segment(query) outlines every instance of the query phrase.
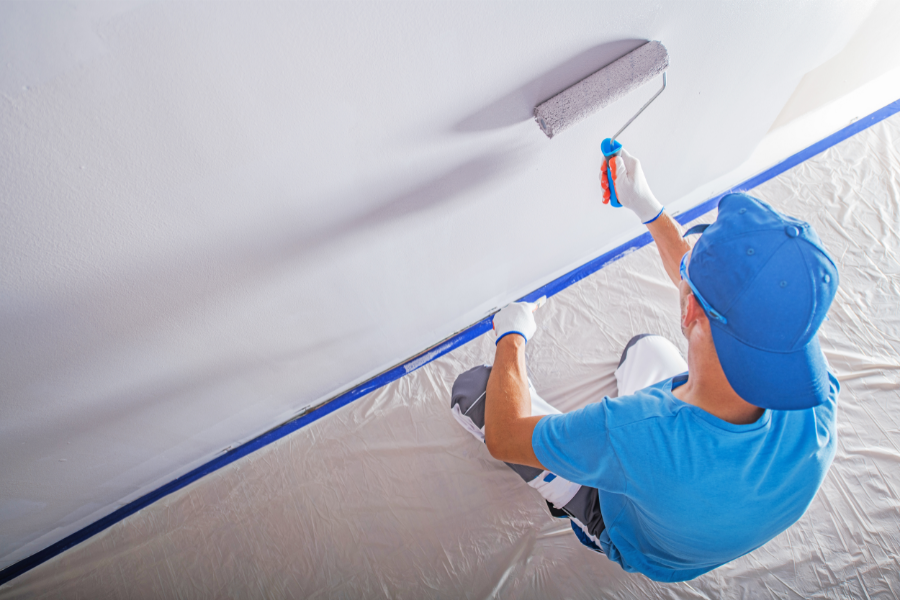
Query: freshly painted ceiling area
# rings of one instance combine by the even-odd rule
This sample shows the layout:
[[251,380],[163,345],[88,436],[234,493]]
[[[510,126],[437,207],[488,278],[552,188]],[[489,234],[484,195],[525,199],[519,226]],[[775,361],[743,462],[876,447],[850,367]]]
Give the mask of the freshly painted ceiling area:
[[650,183],[663,203],[671,203],[739,166],[764,138],[803,76],[842,50],[874,5],[870,2],[591,2],[579,3],[2,3],[0,8],[0,569],[23,558],[212,457],[445,338],[496,308],[641,231],[633,215],[599,204],[599,140],[613,133],[656,89],[651,84],[550,141],[529,118],[534,105],[649,39],[662,40],[670,52],[669,88],[620,139],[642,161]]

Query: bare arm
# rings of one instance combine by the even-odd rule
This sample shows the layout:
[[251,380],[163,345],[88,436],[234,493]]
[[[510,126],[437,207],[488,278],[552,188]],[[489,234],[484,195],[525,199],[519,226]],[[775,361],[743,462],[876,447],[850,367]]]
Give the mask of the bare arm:
[[531,403],[527,380],[524,349],[526,341],[522,336],[513,334],[503,337],[497,345],[495,360],[487,386],[485,412],[485,440],[489,451],[494,458],[508,462],[544,469],[534,453],[531,441],[534,429],[541,416],[531,416]]
[[680,262],[684,254],[691,249],[691,244],[682,237],[682,230],[679,224],[664,211],[657,219],[647,224],[647,227],[655,241],[664,267],[668,275],[677,288],[680,280]]
[[[666,272],[677,288],[680,282],[679,266],[682,256],[691,249],[691,245],[683,239],[680,225],[666,213],[650,189],[639,161],[623,149],[621,154],[609,163],[619,199],[622,205],[632,210],[641,221],[646,224],[657,245]],[[604,160],[601,172],[601,185],[604,191],[604,203],[608,203],[610,198],[609,185],[606,170],[607,162]]]

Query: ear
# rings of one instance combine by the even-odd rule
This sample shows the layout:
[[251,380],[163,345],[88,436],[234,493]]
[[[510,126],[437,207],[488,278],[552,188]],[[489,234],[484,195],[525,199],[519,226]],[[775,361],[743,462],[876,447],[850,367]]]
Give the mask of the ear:
[[681,324],[683,329],[687,329],[696,322],[701,322],[708,319],[701,306],[692,292],[688,292],[685,298],[686,305],[683,311]]

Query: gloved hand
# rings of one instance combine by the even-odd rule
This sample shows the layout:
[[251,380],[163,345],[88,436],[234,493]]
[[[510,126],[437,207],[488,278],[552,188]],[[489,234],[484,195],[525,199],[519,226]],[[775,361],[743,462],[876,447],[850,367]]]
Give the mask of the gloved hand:
[[[654,220],[662,213],[663,207],[655,197],[649,187],[639,161],[623,149],[620,155],[612,158],[610,165],[618,200],[621,204],[634,212],[644,224],[648,223]],[[608,204],[610,200],[609,184],[607,174],[607,163],[605,159],[600,172],[601,185],[603,189],[603,203]]]
[[504,336],[515,333],[525,338],[526,342],[533,336],[537,328],[533,315],[534,311],[546,302],[545,296],[532,303],[526,302],[515,302],[508,305],[493,316],[493,328],[497,337],[495,344],[499,342]]

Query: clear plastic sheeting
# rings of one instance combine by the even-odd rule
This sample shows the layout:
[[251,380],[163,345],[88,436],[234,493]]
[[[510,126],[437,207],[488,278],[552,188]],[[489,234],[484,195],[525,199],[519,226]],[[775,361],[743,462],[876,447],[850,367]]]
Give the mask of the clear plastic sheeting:
[[[319,421],[158,502],[0,588],[2,598],[379,598],[896,598],[900,592],[900,222],[900,120],[896,115],[752,191],[785,212],[811,220],[839,266],[842,285],[820,337],[828,359],[841,381],[839,445],[833,466],[806,515],[794,526],[757,551],[688,583],[660,584],[622,569],[580,545],[566,522],[551,518],[542,499],[453,420],[449,408],[450,385],[461,370],[492,360],[493,341],[486,335]],[[686,349],[678,328],[676,292],[664,275],[653,245],[631,254],[554,297],[536,314],[540,330],[528,345],[529,374],[541,395],[564,412],[616,392],[613,373],[623,346],[634,333],[660,333]]]

